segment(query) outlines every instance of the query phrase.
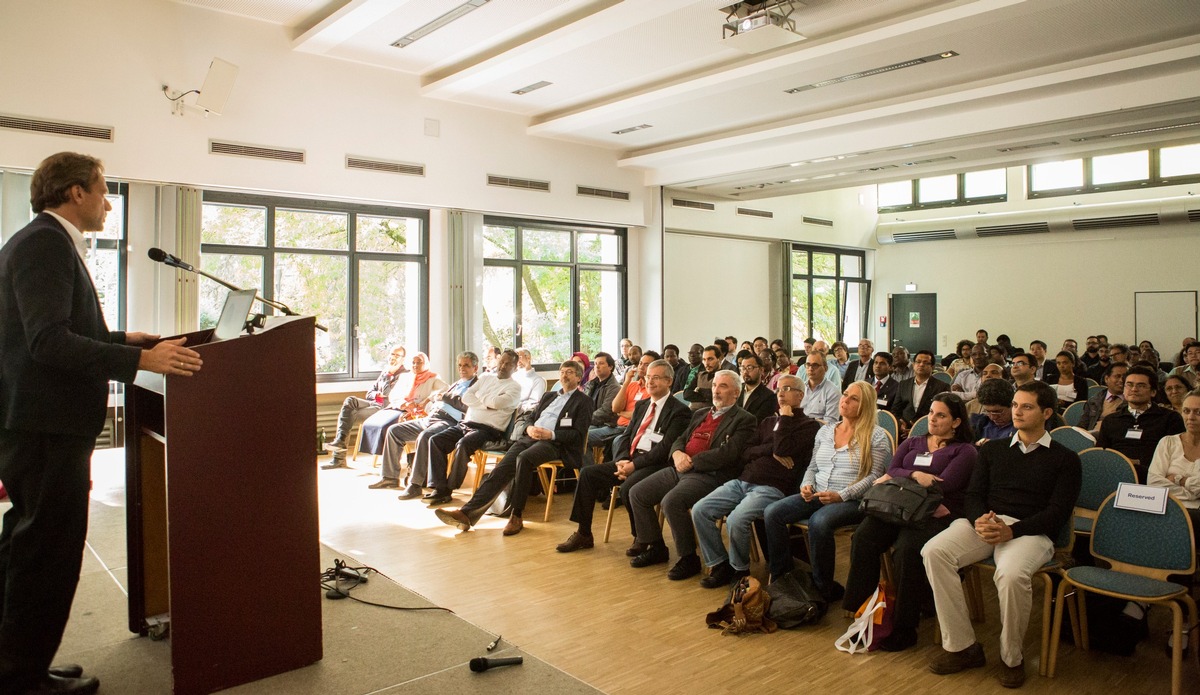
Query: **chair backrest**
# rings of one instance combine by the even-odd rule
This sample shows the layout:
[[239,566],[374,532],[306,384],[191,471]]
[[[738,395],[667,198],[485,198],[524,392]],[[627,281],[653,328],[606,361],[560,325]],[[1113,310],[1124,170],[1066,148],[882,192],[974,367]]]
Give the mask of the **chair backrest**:
[[953,378],[948,373],[944,372],[936,372],[933,374],[933,378],[936,378],[948,384],[953,383]]
[[928,416],[926,415],[916,420],[911,427],[909,434],[910,437],[924,436],[928,435]]
[[1096,387],[1098,385],[1097,381],[1091,378],[1086,378],[1086,382],[1089,387],[1089,395],[1091,395],[1090,388]]
[[1064,410],[1062,416],[1067,425],[1071,427],[1077,427],[1083,419],[1083,412],[1087,405],[1086,401],[1080,401],[1072,404]]
[[888,432],[895,441],[898,437],[898,424],[894,415],[889,411],[881,409],[877,411],[877,424]]
[[1054,429],[1050,432],[1051,438],[1055,441],[1078,453],[1095,446],[1095,440],[1081,429],[1068,425]]
[[1089,448],[1079,452],[1082,465],[1082,481],[1079,496],[1076,502],[1077,511],[1081,509],[1093,511],[1098,509],[1107,496],[1115,492],[1120,482],[1137,483],[1136,471],[1131,461],[1121,453],[1114,450],[1097,448]]
[[1088,398],[1094,397],[1098,393],[1107,390],[1107,387],[1103,385],[1091,385],[1088,389]]
[[1176,498],[1169,496],[1165,515],[1115,508],[1116,493],[1112,493],[1101,503],[1093,529],[1091,551],[1095,557],[1109,562],[1114,570],[1164,580],[1171,574],[1193,574],[1196,569],[1194,530],[1188,512]]

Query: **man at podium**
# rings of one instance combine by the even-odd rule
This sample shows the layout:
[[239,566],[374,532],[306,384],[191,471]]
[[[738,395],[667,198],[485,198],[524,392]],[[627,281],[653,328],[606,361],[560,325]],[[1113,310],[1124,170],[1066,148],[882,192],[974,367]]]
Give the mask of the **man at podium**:
[[87,528],[91,454],[106,417],[109,379],[132,383],[138,369],[189,377],[202,366],[199,354],[182,346],[184,339],[157,342],[158,335],[109,331],[85,260],[84,232],[102,231],[109,205],[102,163],[91,156],[67,152],[53,155],[41,163],[31,179],[31,206],[37,217],[0,247],[0,475],[14,505],[5,515],[0,543],[0,689],[4,693],[95,693],[100,681],[83,675],[81,666],[50,664],[62,638],[79,577]]

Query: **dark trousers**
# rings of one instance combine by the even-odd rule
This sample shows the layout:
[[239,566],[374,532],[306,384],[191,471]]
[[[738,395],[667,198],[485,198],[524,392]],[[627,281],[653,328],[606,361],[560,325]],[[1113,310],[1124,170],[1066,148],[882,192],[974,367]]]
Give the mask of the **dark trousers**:
[[[475,423],[461,423],[456,426],[444,429],[428,438],[428,475],[431,486],[441,493],[447,494],[463,485],[472,454],[490,441],[504,439],[504,433],[488,426]],[[454,457],[448,477],[443,463],[453,451]]]
[[633,513],[629,501],[629,491],[636,484],[661,468],[655,469],[637,469],[622,482],[616,478],[616,464],[612,462],[584,466],[580,471],[578,485],[575,495],[570,520],[577,523],[580,532],[590,535],[596,502],[606,496],[610,495],[612,486],[620,484],[619,495],[627,511],[632,535],[636,538],[636,526]]
[[469,501],[459,510],[471,519],[472,524],[478,521],[498,496],[512,484],[509,500],[509,506],[514,516],[522,516],[534,476],[540,464],[563,458],[559,445],[551,441],[539,441],[523,435],[520,440],[514,443],[496,466],[484,479]]
[[905,527],[889,523],[867,515],[859,524],[852,538],[850,568],[842,606],[847,610],[856,611],[873,593],[880,579],[881,554],[893,547],[892,560],[896,594],[896,605],[894,615],[894,630],[914,630],[918,627],[921,605],[925,598],[932,598],[921,555],[921,549],[929,539],[946,529],[952,520],[951,516],[929,520],[917,526]]
[[654,506],[660,504],[667,522],[670,526],[677,553],[680,558],[697,553],[697,545],[690,512],[692,506],[723,483],[715,474],[691,471],[681,474],[671,465],[646,477],[630,489],[628,502],[637,527],[636,541],[646,544],[662,543],[662,536]]
[[363,421],[382,408],[378,403],[361,398],[352,396],[345,399],[339,413],[337,428],[333,442],[343,446],[348,446],[349,435],[354,425]]
[[0,622],[0,687],[12,687],[18,692],[46,673],[61,641],[78,583],[87,529],[90,480],[90,459],[96,438],[0,430],[0,474],[14,506],[4,515],[3,529],[0,533]]

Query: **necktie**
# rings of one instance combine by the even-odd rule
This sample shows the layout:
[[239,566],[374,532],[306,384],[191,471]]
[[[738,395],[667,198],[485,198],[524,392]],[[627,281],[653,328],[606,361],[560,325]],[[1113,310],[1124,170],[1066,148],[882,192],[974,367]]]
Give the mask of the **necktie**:
[[882,386],[882,380],[877,380],[876,382],[875,389],[877,392],[877,394],[881,392]]
[[642,436],[650,424],[654,420],[656,409],[656,403],[652,402],[650,409],[636,433],[631,445],[630,455],[636,454],[638,444]]

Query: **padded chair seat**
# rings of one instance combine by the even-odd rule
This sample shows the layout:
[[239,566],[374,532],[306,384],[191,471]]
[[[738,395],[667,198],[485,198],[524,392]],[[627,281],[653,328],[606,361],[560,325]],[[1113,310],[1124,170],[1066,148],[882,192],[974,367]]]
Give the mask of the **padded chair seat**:
[[1073,528],[1075,532],[1084,533],[1091,533],[1093,528],[1094,520],[1086,517],[1076,516],[1073,519]]
[[1082,566],[1069,569],[1066,573],[1071,582],[1090,590],[1115,594],[1129,595],[1161,600],[1174,595],[1186,593],[1186,587],[1172,582],[1162,581],[1136,575],[1090,566]]
[[[1046,571],[1053,570],[1061,566],[1062,562],[1057,557],[1052,557],[1052,559],[1043,564],[1038,571]],[[988,567],[995,568],[995,564],[994,557],[989,557],[974,564]]]

